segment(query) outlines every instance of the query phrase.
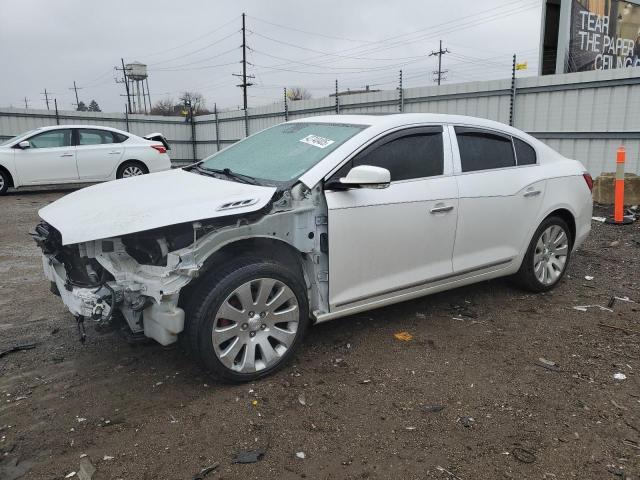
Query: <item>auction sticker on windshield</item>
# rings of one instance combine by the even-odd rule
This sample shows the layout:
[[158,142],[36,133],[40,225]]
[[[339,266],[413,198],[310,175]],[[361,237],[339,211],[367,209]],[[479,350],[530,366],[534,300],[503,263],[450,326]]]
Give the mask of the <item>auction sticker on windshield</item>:
[[306,143],[313,146],[320,148],[325,148],[329,146],[334,143],[334,141],[326,138],[311,134],[301,139],[300,142]]

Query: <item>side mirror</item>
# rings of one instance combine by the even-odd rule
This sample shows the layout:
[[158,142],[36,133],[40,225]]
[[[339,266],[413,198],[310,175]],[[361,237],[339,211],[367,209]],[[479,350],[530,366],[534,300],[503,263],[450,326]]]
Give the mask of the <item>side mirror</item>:
[[24,140],[20,142],[19,142],[17,146],[21,149],[26,149],[31,147],[31,145],[29,141],[28,140]]
[[362,165],[354,167],[350,170],[347,176],[330,182],[326,187],[337,190],[344,190],[352,188],[387,188],[390,184],[390,171],[384,168],[366,165]]

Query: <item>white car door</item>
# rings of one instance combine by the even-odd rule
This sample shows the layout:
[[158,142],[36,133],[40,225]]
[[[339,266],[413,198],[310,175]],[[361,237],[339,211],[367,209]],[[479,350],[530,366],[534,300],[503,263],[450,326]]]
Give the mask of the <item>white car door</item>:
[[545,191],[546,181],[537,162],[535,149],[525,142],[500,132],[476,128],[456,126],[450,128],[452,137],[456,138],[458,142],[453,142],[459,194],[459,204],[458,223],[453,261],[454,272],[461,273],[506,267],[521,254],[522,249],[526,247],[535,228]]
[[14,157],[16,170],[22,184],[46,184],[59,183],[67,181],[76,181],[78,177],[75,154],[75,150],[72,146],[72,129],[54,129],[35,135],[27,139],[31,147],[23,149],[16,148]]
[[117,143],[118,135],[108,130],[94,129],[82,129],[77,129],[77,142],[76,150],[79,178],[83,180],[103,180],[109,178],[115,170],[124,154],[125,149],[122,143]]
[[331,310],[376,297],[387,295],[451,274],[457,211],[457,187],[452,172],[450,142],[441,125],[405,129],[388,134],[358,153],[335,173],[332,178],[344,177],[353,166],[370,165],[386,168],[391,172],[391,186],[383,189],[352,189],[344,191],[324,191],[328,207],[329,301]]

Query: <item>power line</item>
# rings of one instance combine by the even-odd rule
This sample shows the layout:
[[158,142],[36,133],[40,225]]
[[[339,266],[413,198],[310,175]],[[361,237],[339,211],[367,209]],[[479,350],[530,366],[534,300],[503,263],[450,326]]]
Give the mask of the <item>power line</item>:
[[363,40],[359,40],[336,36],[328,35],[320,33],[308,31],[288,26],[283,25],[262,19],[254,16],[249,17],[260,22],[264,23],[281,28],[306,34],[326,38],[361,43],[375,43],[375,41]]
[[150,66],[158,65],[171,62],[172,61],[184,58],[193,55],[220,43],[238,33],[237,30],[213,42],[202,47],[187,53],[168,59],[148,64]]

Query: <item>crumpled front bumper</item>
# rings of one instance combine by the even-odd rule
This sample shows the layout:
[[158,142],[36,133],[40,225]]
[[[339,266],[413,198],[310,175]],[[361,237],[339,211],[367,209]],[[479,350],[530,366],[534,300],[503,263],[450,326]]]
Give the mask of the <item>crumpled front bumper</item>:
[[113,304],[119,309],[133,333],[143,332],[145,336],[153,339],[163,345],[168,345],[176,342],[179,334],[184,328],[184,311],[177,306],[178,295],[163,298],[160,303],[149,297],[144,297],[138,292],[131,291],[130,286],[120,284],[116,281],[107,282],[108,288],[104,286],[86,288],[73,285],[68,280],[64,265],[48,254],[42,254],[44,276],[55,285],[64,304],[75,317],[82,317],[86,319],[92,319],[97,323],[111,317],[111,309]]

